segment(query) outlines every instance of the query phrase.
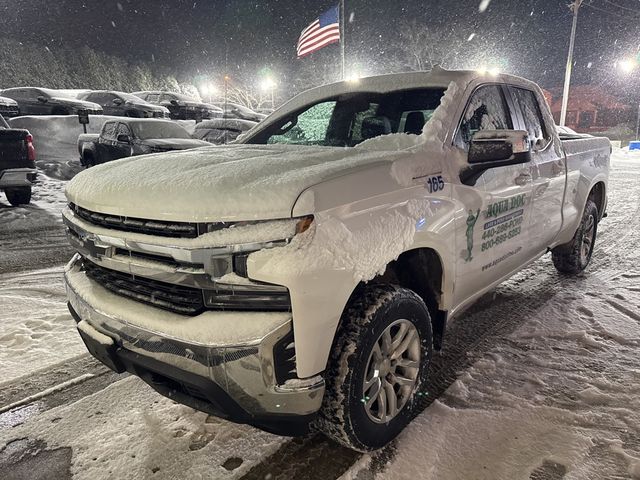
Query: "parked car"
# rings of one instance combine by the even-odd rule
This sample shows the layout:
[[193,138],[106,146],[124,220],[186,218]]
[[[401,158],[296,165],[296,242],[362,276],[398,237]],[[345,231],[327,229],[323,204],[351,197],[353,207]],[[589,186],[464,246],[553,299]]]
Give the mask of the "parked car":
[[312,428],[359,452],[380,448],[397,436],[419,410],[422,397],[432,390],[427,374],[433,349],[441,349],[449,321],[459,317],[478,298],[549,251],[555,268],[564,274],[581,274],[590,263],[600,221],[606,214],[611,147],[608,138],[560,139],[541,89],[535,83],[509,75],[486,75],[473,71],[436,70],[380,76],[316,88],[291,99],[234,145],[144,157],[132,162],[116,162],[72,179],[65,190],[70,205],[62,214],[78,252],[65,271],[69,307],[89,352],[116,372],[131,372],[176,401],[213,414],[282,434],[299,434]]
[[268,115],[256,112],[247,107],[235,103],[225,102],[215,102],[214,105],[222,109],[224,118],[232,118],[252,121],[255,122],[259,122],[265,119]]
[[78,96],[79,99],[92,102],[101,106],[105,115],[118,116],[123,116],[137,118],[169,118],[169,109],[158,105],[154,105],[134,95],[122,92],[114,91],[102,90],[100,91],[91,91],[83,93]]
[[16,101],[19,105],[20,115],[77,115],[79,110],[86,110],[89,114],[98,115],[103,113],[102,108],[97,104],[80,100],[70,96],[66,96],[61,92],[54,90],[42,88],[24,87],[4,89],[0,92],[0,96],[8,97]]
[[30,203],[33,185],[36,179],[37,173],[35,162],[35,150],[33,144],[33,138],[27,129],[14,129],[9,126],[1,114],[0,116],[0,190],[4,192],[10,204],[16,206]]
[[134,95],[152,104],[163,106],[169,110],[171,119],[190,120],[198,120],[218,118],[222,116],[222,110],[214,105],[208,104],[178,93],[158,91],[145,91],[141,92],[133,92]]
[[203,140],[213,144],[225,144],[236,140],[238,136],[252,128],[257,123],[248,120],[232,119],[215,119],[213,120],[206,120],[195,125],[194,133],[192,135],[193,138]]
[[110,120],[104,123],[100,134],[81,134],[78,139],[78,148],[81,164],[86,167],[92,166],[121,158],[151,153],[164,152],[174,150],[182,150],[211,145],[207,142],[191,138],[188,132],[179,125],[169,120],[149,119],[134,119],[124,118],[120,120]]
[[0,114],[6,118],[14,117],[19,115],[19,110],[18,103],[14,100],[10,98],[0,96]]

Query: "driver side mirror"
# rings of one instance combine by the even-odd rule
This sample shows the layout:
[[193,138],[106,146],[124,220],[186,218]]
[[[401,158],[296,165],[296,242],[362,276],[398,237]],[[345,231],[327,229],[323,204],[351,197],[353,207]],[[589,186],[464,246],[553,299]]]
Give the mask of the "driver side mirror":
[[41,95],[42,96],[37,96],[37,101],[41,103],[47,103],[48,99],[45,97]]
[[121,134],[117,136],[117,141],[123,143],[131,143],[131,138],[129,135],[123,134]]
[[527,163],[531,161],[530,142],[528,132],[521,130],[483,130],[475,133],[471,140],[468,155],[469,166],[460,173],[461,182],[466,185],[473,186],[484,171],[492,168]]
[[118,106],[122,105],[122,100],[119,98],[114,98],[112,101],[112,103]]

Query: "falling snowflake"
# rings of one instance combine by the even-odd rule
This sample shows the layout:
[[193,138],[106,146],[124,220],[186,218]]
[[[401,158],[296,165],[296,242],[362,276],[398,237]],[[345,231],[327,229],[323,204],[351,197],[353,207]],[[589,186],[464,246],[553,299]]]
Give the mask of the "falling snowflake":
[[122,12],[123,11],[123,7],[121,3],[119,2],[117,2],[117,6],[118,10]]
[[113,21],[111,21],[112,28],[113,26],[115,28],[116,27],[116,23]]
[[355,18],[355,13],[353,12],[351,12],[349,16],[349,20],[348,18],[349,23],[353,23]]
[[468,42],[472,40],[474,39],[472,38],[474,38],[476,34],[475,33],[471,33],[473,34],[470,34],[467,40]]
[[479,5],[479,12],[482,13],[487,9],[491,1],[492,0],[481,0],[480,4]]

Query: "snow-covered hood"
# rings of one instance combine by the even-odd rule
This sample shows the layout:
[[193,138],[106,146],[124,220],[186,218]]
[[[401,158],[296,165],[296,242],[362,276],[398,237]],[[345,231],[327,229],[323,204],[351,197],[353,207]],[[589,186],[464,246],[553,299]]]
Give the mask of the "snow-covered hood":
[[210,146],[211,144],[207,142],[195,139],[171,138],[164,138],[162,139],[146,139],[141,142],[154,148],[171,149],[179,150],[206,146]]
[[393,161],[400,153],[365,150],[356,148],[317,147],[277,145],[226,145],[134,157],[103,164],[81,172],[68,185],[66,191],[68,200],[89,210],[132,217],[174,221],[199,222],[261,220],[290,217],[296,200],[304,190],[323,181],[366,166]]
[[0,105],[7,106],[16,106],[18,105],[16,101],[12,99],[5,97],[1,97],[0,95]]

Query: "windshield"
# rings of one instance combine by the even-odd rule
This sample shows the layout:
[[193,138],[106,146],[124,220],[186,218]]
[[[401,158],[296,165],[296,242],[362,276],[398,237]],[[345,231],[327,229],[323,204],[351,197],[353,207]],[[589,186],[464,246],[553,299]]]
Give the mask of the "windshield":
[[147,121],[145,122],[135,122],[130,125],[136,138],[143,139],[181,138],[186,139],[191,138],[186,130],[180,126],[171,122],[160,121],[162,122]]
[[274,122],[250,138],[244,143],[263,144],[285,144],[352,147],[368,139],[393,133],[419,134],[437,107],[444,92],[443,88],[430,88],[386,93],[354,93],[326,99],[304,108]]

